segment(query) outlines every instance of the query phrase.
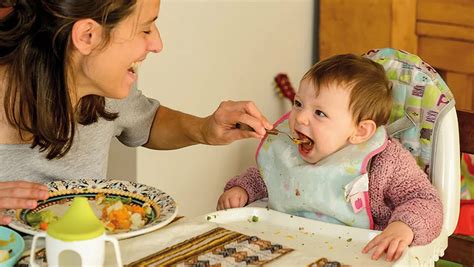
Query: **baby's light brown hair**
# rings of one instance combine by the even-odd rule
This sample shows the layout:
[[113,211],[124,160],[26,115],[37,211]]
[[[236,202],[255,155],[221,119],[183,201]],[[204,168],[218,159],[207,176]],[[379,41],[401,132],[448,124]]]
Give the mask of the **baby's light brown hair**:
[[379,64],[367,58],[351,54],[346,54],[342,55],[337,55],[321,61],[312,66],[308,72],[303,76],[302,80],[308,80],[313,83],[317,95],[321,89],[335,83],[336,86],[341,86],[350,91],[349,109],[352,113],[353,119],[356,124],[364,120],[373,120],[377,126],[385,124],[389,120],[392,104],[392,91],[390,83],[386,76],[384,68]]

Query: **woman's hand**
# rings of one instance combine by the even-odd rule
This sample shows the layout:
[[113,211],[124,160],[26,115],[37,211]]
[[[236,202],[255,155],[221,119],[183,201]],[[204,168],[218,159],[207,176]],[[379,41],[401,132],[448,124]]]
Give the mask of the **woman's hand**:
[[[245,101],[236,102],[232,101],[226,101],[221,103],[215,112],[208,117],[202,118],[171,109],[161,105],[158,109],[150,132],[149,140],[144,146],[149,148],[165,150],[170,149],[176,149],[197,144],[222,145],[241,139],[254,137],[255,138],[262,138],[265,134],[267,129],[274,128],[260,112],[253,102]],[[243,130],[236,128],[236,123],[245,123],[251,127],[256,131]]]
[[32,209],[36,207],[38,200],[44,200],[48,198],[48,187],[44,185],[30,182],[22,181],[16,181],[14,182],[0,182],[0,225],[5,225],[11,223],[11,218],[2,214],[3,209]]
[[[232,101],[226,101],[221,103],[215,112],[211,116],[207,117],[201,129],[202,134],[205,143],[213,145],[219,145],[228,144],[236,140],[247,138],[262,138],[266,133],[266,129],[272,129],[273,127],[258,109],[254,103],[250,101],[240,101],[236,102]],[[236,123],[243,123],[248,125],[254,129],[255,131],[242,130],[235,127]]]
[[406,224],[400,221],[396,221],[389,224],[385,230],[380,234],[374,238],[363,248],[362,253],[368,253],[371,249],[375,248],[371,258],[374,260],[378,260],[381,255],[385,252],[386,254],[385,260],[389,262],[394,261],[399,259],[405,249],[410,245],[414,238],[414,234],[410,227]]
[[223,193],[220,197],[218,201],[217,210],[228,209],[233,208],[244,207],[247,202],[249,197],[246,191],[242,188],[238,186],[235,186],[228,190]]

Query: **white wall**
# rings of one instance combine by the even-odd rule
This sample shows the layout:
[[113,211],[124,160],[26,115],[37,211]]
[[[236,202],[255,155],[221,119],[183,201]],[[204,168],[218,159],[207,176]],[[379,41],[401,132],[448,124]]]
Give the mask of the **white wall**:
[[[226,100],[253,100],[272,123],[291,107],[289,101],[278,97],[273,88],[273,77],[279,72],[287,72],[296,88],[300,78],[311,65],[312,49],[313,0],[163,0],[157,25],[160,29],[164,44],[164,49],[160,54],[150,55],[140,70],[139,87],[147,96],[159,99],[163,105],[199,116],[206,116],[214,111],[220,102]],[[125,156],[132,160],[136,158],[136,176],[138,182],[154,186],[172,195],[178,203],[181,215],[193,216],[213,211],[226,181],[255,163],[254,155],[258,140],[244,140],[222,147],[195,146],[173,151],[156,151],[140,148],[133,152],[127,151]],[[110,170],[117,174],[124,173],[115,159],[118,155],[112,155]]]

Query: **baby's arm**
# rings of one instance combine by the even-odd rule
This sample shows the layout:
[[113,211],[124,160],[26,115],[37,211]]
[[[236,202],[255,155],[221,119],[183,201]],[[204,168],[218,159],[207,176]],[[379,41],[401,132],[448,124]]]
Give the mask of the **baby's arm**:
[[[365,253],[375,247],[372,258],[377,259],[386,251],[386,259],[390,261],[398,259],[409,244],[420,245],[427,244],[440,234],[442,223],[442,205],[435,188],[430,184],[425,173],[419,168],[411,154],[396,141],[392,141],[385,151],[380,154],[374,161],[371,169],[370,182],[371,201],[375,204],[373,212],[378,217],[373,219],[383,230],[382,234],[373,239],[364,249]],[[384,204],[377,207],[379,202]]]
[[395,167],[393,174],[384,193],[384,198],[390,202],[394,209],[389,220],[389,224],[396,221],[400,221],[408,225],[412,230],[414,234],[413,245],[424,245],[429,243],[433,240],[440,234],[443,221],[443,207],[437,191],[428,179],[426,175],[417,164],[416,161],[408,151],[403,149],[400,144],[399,163]]
[[[241,198],[244,191],[248,198],[244,205],[266,197],[267,197],[267,190],[264,182],[257,167],[251,167],[241,174],[236,176],[229,181],[226,185],[224,190],[227,191],[222,194],[219,200],[218,204],[218,208],[227,199],[222,198],[235,197]],[[242,191],[235,188],[243,189]]]

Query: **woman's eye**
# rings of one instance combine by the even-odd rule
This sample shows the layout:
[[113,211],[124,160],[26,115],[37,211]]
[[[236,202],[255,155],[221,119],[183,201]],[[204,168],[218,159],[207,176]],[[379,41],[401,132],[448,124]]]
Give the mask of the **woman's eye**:
[[142,31],[146,34],[150,34],[151,33],[151,29],[150,31]]
[[297,101],[299,100],[294,100],[294,104],[292,104],[296,107],[301,107],[302,106],[301,102]]
[[316,110],[315,113],[316,116],[321,117],[326,117],[325,113],[320,110]]

